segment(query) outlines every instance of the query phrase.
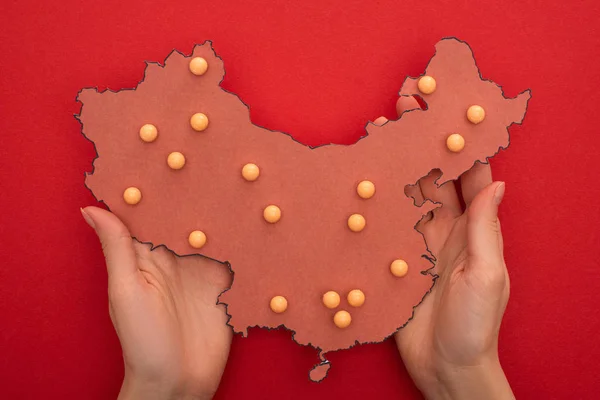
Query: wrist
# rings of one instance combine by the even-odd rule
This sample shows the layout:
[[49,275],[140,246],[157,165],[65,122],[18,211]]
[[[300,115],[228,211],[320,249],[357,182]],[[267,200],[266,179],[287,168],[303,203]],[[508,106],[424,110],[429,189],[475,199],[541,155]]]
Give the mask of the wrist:
[[446,365],[440,368],[436,377],[437,384],[432,386],[424,393],[427,399],[436,400],[486,399],[493,400],[511,400],[515,398],[497,356],[493,356],[485,359],[474,365],[466,366]]
[[118,398],[118,400],[208,400],[212,398],[212,394],[204,393],[197,393],[189,391],[182,385],[172,385],[158,380],[142,379],[134,377],[126,372]]

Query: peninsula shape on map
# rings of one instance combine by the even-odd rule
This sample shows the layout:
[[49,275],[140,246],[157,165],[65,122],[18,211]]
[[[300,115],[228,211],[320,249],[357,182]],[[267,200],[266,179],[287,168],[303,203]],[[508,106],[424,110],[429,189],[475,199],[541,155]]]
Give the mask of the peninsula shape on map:
[[[83,104],[79,116],[83,134],[94,143],[98,156],[86,178],[86,187],[127,225],[136,240],[165,246],[180,256],[198,254],[226,263],[234,273],[233,285],[214,301],[225,304],[233,330],[245,336],[249,327],[284,328],[293,331],[293,341],[316,348],[321,361],[309,374],[313,381],[323,380],[330,366],[324,354],[363,343],[381,342],[404,326],[435,282],[430,255],[423,237],[414,227],[424,214],[440,205],[427,202],[419,206],[404,190],[435,169],[443,171],[436,184],[456,179],[479,161],[484,162],[509,144],[508,126],[523,121],[531,91],[507,99],[498,85],[481,77],[469,45],[452,37],[440,40],[423,76],[429,77],[419,85],[420,77],[406,79],[400,91],[400,96],[421,96],[427,107],[405,112],[398,119],[379,125],[367,123],[365,136],[353,145],[327,145],[311,148],[294,140],[291,136],[252,124],[248,107],[237,96],[219,87],[224,75],[223,61],[216,55],[210,42],[195,46],[189,57],[173,50],[163,64],[147,63],[144,79],[134,90],[106,91],[83,89],[76,99]],[[476,104],[486,113],[483,121],[474,124],[467,116],[467,110]],[[395,260],[400,267],[401,273],[392,274],[390,267]],[[323,294],[333,291],[328,298],[328,307],[324,303]]]

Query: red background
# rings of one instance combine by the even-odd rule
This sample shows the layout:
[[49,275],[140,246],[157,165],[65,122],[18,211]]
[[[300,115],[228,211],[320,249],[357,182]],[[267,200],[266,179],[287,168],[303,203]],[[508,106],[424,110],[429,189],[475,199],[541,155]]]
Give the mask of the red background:
[[[598,257],[600,217],[597,165],[600,140],[595,120],[600,105],[599,5],[594,1],[506,1],[502,2],[434,1],[406,2],[383,0],[375,2],[341,1],[121,1],[1,1],[0,14],[0,397],[10,399],[115,399],[123,374],[119,345],[107,313],[107,282],[101,250],[93,233],[80,217],[79,208],[95,202],[83,183],[83,173],[91,169],[94,147],[80,135],[80,124],[71,116],[81,108],[74,100],[79,89],[88,86],[119,88],[134,86],[142,77],[145,60],[162,61],[174,47],[189,54],[194,44],[211,38],[228,71],[222,85],[249,103],[254,123],[290,133],[305,144],[352,143],[362,134],[365,121],[383,115],[393,118],[396,95],[406,74],[419,75],[434,52],[433,45],[444,36],[454,35],[471,43],[483,75],[500,83],[510,97],[531,86],[533,95],[524,125],[511,128],[511,147],[492,160],[495,178],[507,182],[507,191],[501,212],[512,291],[501,334],[501,360],[518,399],[597,398],[600,318]],[[287,331],[270,332],[253,329],[246,340],[236,336],[218,398],[419,398],[391,341],[327,355],[333,366],[322,385],[308,382],[307,372],[317,360],[313,350],[293,344]]]

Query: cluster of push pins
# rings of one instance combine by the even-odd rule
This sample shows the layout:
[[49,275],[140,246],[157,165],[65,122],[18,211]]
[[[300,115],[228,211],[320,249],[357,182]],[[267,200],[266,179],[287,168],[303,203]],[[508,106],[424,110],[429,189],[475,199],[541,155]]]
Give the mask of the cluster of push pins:
[[[372,181],[364,180],[357,185],[356,189],[357,195],[363,199],[369,199],[375,195],[375,186]],[[348,217],[347,224],[348,228],[353,232],[360,232],[366,227],[366,220],[362,214],[353,214]],[[362,306],[365,302],[366,298],[364,292],[359,289],[353,289],[347,295],[347,301],[350,306],[357,308]],[[322,301],[324,306],[330,309],[335,309],[340,305],[341,299],[339,294],[335,291],[329,291],[323,294]],[[278,295],[271,298],[270,303],[271,310],[275,313],[280,314],[286,311],[288,307],[288,301],[284,296]],[[351,323],[351,314],[345,310],[340,310],[335,313],[333,319],[334,324],[339,328],[347,328]],[[390,265],[390,272],[397,277],[404,277],[408,271],[408,265],[404,260],[396,259]],[[281,218],[281,210],[276,205],[271,205],[264,209],[264,218],[267,222],[275,223]],[[243,171],[250,166],[252,171],[258,171],[258,167],[253,164],[247,164],[242,171],[244,178],[248,180],[253,180],[259,176],[252,174],[253,179],[249,179]]]
[[[186,160],[185,156],[181,152],[175,151],[167,155],[167,166],[174,170],[180,170],[185,166]],[[142,141],[148,143],[154,142],[158,136],[158,130],[156,126],[152,124],[144,124],[139,131],[139,135]],[[208,63],[203,57],[195,57],[190,61],[189,66],[190,72],[197,76],[201,76],[205,74],[208,69]],[[193,130],[197,132],[201,132],[207,129],[209,122],[208,117],[203,113],[195,113],[190,119],[190,124]],[[137,187],[129,187],[124,191],[123,196],[124,200],[127,204],[134,205],[139,203],[142,198],[142,193]],[[197,249],[202,248],[206,243],[207,238],[204,232],[197,230],[190,233],[188,239],[190,246]]]
[[[144,124],[138,132],[142,142],[153,143],[158,137],[158,128],[152,124]],[[371,199],[375,194],[375,184],[368,180],[364,180],[357,184],[356,191],[359,197],[363,199]],[[167,156],[167,166],[175,171],[184,168],[186,161],[184,154],[175,150]],[[208,117],[202,113],[196,113],[190,117],[191,128],[197,132],[205,131],[210,123]],[[248,182],[256,181],[260,175],[260,168],[255,163],[246,163],[241,170],[241,176]],[[189,69],[195,76],[203,76],[209,67],[207,62],[203,57],[194,57],[189,64]],[[366,299],[364,291],[358,289],[353,289],[347,293],[347,303],[352,307],[358,308],[364,304]],[[465,143],[464,137],[457,133],[453,133],[447,137],[446,144],[448,149],[453,152],[459,152],[463,150]],[[263,209],[263,217],[266,222],[274,224],[280,220],[282,215],[281,209],[275,205],[269,205]],[[366,227],[366,218],[360,214],[353,214],[348,217],[347,226],[353,232],[360,232]],[[418,90],[424,94],[432,94],[436,89],[436,80],[430,76],[422,76],[418,82]],[[198,229],[189,234],[188,239],[190,246],[196,249],[200,249],[206,244],[207,238],[206,234]],[[474,124],[478,124],[485,119],[485,111],[481,106],[473,105],[467,109],[467,119]],[[335,309],[340,305],[341,299],[339,294],[335,291],[329,291],[323,294],[322,301],[324,306],[329,309]],[[141,191],[135,187],[128,187],[123,194],[124,201],[128,204],[134,205],[139,203],[143,197]],[[278,295],[271,298],[270,307],[273,312],[278,314],[286,312],[288,306],[288,301],[284,296]],[[349,312],[345,310],[335,312],[333,319],[334,324],[340,328],[347,328],[351,323],[352,318]],[[404,277],[408,271],[408,265],[403,259],[396,259],[390,265],[390,272],[396,277]]]
[[[359,308],[365,303],[366,299],[365,293],[359,289],[354,289],[349,291],[346,298],[348,305],[355,308]],[[338,292],[334,291],[328,291],[322,295],[322,302],[325,307],[329,309],[335,309],[341,304],[341,298]],[[343,310],[338,310],[333,317],[333,322],[337,327],[342,329],[350,326],[352,319],[350,312]],[[285,312],[288,307],[288,301],[284,296],[276,295],[270,301],[270,307],[273,312],[279,314]],[[392,262],[390,266],[390,270],[393,275],[397,277],[402,277],[406,275],[408,271],[408,264],[403,260],[398,259]]]
[[[363,199],[369,199],[375,195],[375,186],[372,181],[364,180],[357,185],[356,189],[357,195]],[[347,221],[348,228],[353,232],[360,232],[366,227],[366,220],[364,216],[360,214],[351,214]],[[351,306],[357,308],[362,306],[365,302],[366,298],[364,292],[359,289],[353,289],[347,295],[347,303]],[[330,309],[336,309],[340,304],[341,299],[339,294],[335,291],[329,291],[323,294],[322,301],[324,306]],[[347,328],[351,323],[351,314],[345,310],[340,310],[335,313],[333,319],[334,324],[339,328]],[[390,265],[390,272],[397,277],[404,277],[408,271],[408,264],[403,259],[396,259]],[[279,314],[285,312],[288,306],[288,300],[283,296],[279,295],[273,297],[270,302],[270,307],[272,311]]]
[[[465,145],[465,140],[463,136],[458,133],[451,133],[446,140],[446,147],[452,152],[458,153],[464,149]],[[485,110],[480,105],[472,105],[467,109],[466,116],[469,121],[474,124],[480,124],[485,118]],[[420,92],[427,95],[431,94],[436,91],[437,84],[434,78],[426,75],[420,78],[417,85]]]

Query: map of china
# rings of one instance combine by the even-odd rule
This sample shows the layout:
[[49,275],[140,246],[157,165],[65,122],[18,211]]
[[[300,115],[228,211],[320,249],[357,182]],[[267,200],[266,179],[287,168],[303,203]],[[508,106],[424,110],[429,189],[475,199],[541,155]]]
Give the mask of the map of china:
[[[246,336],[248,327],[288,328],[297,343],[316,347],[322,362],[309,374],[312,380],[323,380],[329,367],[325,354],[361,343],[382,341],[404,326],[434,283],[434,275],[423,272],[432,268],[424,237],[413,228],[423,215],[436,206],[429,202],[418,208],[403,190],[436,168],[443,172],[438,184],[455,179],[479,161],[484,161],[509,145],[508,127],[523,120],[531,93],[527,90],[512,100],[505,97],[499,85],[482,79],[468,44],[449,37],[440,41],[424,74],[436,80],[436,90],[428,94],[418,90],[419,79],[407,78],[400,92],[402,96],[420,95],[428,107],[406,112],[397,120],[378,126],[368,123],[365,136],[353,145],[329,145],[311,148],[293,140],[289,135],[256,126],[250,120],[249,109],[237,96],[220,88],[225,68],[209,42],[195,46],[190,57],[173,51],[162,64],[148,63],[143,81],[133,90],[105,91],[84,88],[77,97],[83,105],[79,117],[84,135],[94,143],[98,156],[85,182],[95,196],[123,220],[137,240],[167,247],[179,255],[200,254],[229,264],[234,274],[232,286],[214,301],[226,304],[233,330]],[[485,119],[476,125],[468,120],[465,111],[474,104],[485,109]],[[446,139],[457,132],[465,140],[462,151],[449,151]],[[347,303],[346,295],[356,288],[363,292],[365,302],[357,308]],[[364,180],[374,184],[374,196],[365,199],[357,194],[357,185]],[[341,295],[339,305],[330,309],[323,304],[323,293],[334,291]],[[389,271],[393,260],[405,260],[408,272],[399,278]],[[141,140],[140,127],[149,124],[156,128],[157,137],[151,141]],[[185,156],[185,166],[176,169],[166,161],[173,151]],[[243,179],[242,170],[246,164],[254,164],[259,172],[257,179]],[[334,324],[334,316],[344,310],[352,319],[345,328]],[[287,307],[274,313],[269,303],[276,295],[285,298]],[[142,201],[128,203],[124,198],[125,189],[135,187]],[[361,229],[349,229],[349,216],[357,214],[362,217]],[[280,212],[269,221],[265,209],[272,204]],[[201,245],[190,240],[190,232],[203,232]],[[200,74],[189,65],[193,59],[202,61]],[[192,115],[202,114],[202,127],[194,126]]]

